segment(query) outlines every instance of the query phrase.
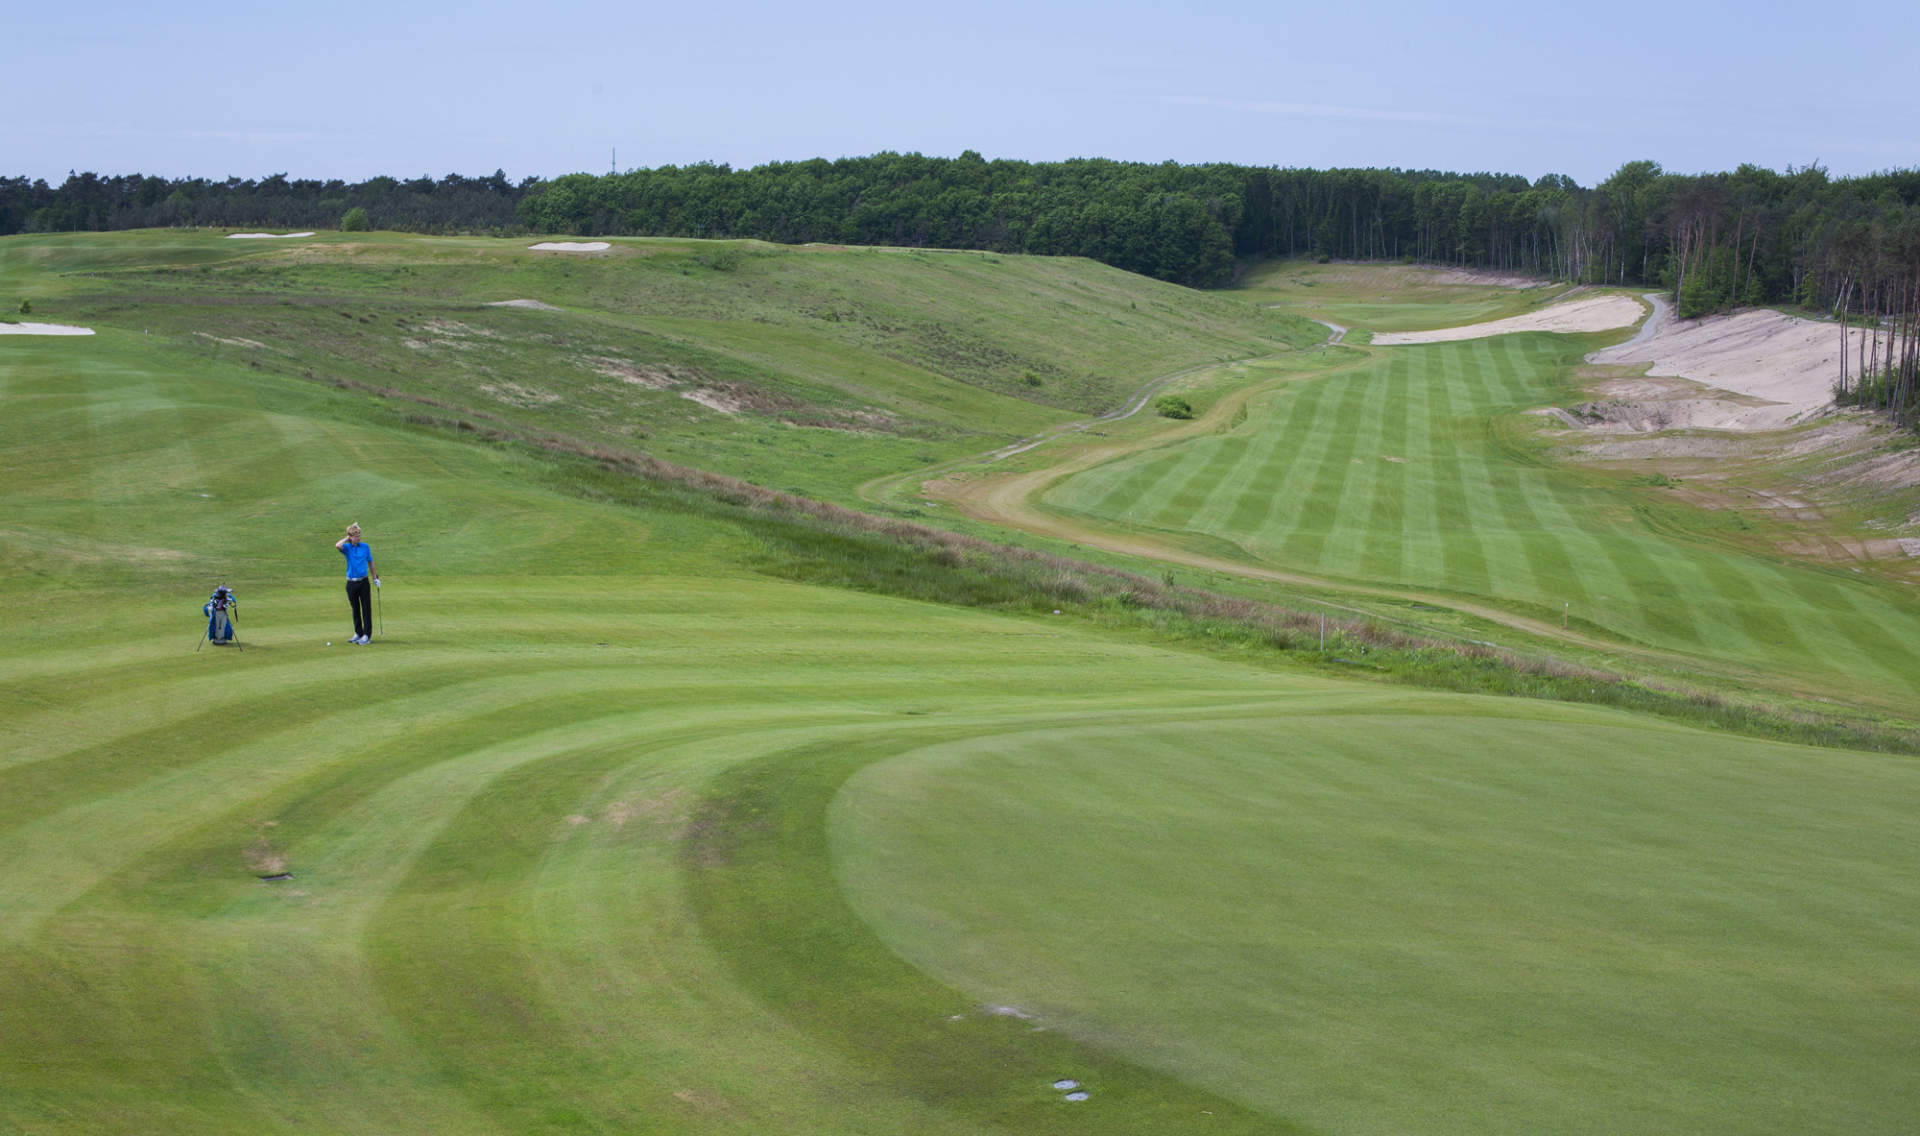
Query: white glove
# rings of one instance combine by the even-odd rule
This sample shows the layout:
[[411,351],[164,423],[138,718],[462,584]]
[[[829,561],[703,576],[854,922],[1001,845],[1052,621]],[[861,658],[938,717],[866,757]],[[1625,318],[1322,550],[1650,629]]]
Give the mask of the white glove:
[[380,580],[378,577],[374,577],[373,583],[377,590],[380,586]]

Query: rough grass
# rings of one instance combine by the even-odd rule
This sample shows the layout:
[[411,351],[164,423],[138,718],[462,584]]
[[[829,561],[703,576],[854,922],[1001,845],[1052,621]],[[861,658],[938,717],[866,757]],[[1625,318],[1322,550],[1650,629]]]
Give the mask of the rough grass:
[[[754,242],[619,240],[608,254],[531,253],[525,241],[331,234],[287,245],[226,241],[219,232],[14,237],[0,243],[0,284],[39,297],[42,317],[153,333],[155,350],[185,353],[181,367],[229,362],[268,373],[391,389],[510,420],[523,429],[559,432],[814,493],[842,494],[869,476],[993,447],[1078,414],[1111,409],[1153,378],[1202,363],[1286,351],[1318,340],[1323,332],[1301,319],[1077,260],[772,246]],[[561,311],[486,306],[510,299],[536,299]]]
[[1500,319],[1532,311],[1566,294],[1566,286],[1476,272],[1407,265],[1350,262],[1319,264],[1304,260],[1259,261],[1244,268],[1234,294],[1250,302],[1339,324],[1363,332],[1428,330]]

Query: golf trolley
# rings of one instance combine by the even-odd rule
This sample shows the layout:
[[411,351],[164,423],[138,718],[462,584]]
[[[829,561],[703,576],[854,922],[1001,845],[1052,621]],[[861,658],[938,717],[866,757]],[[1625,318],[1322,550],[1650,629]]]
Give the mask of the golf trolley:
[[225,584],[217,587],[203,607],[203,613],[208,619],[207,628],[195,649],[196,654],[201,647],[210,642],[217,646],[232,645],[240,649],[245,649],[238,639],[235,622],[238,604],[237,597]]

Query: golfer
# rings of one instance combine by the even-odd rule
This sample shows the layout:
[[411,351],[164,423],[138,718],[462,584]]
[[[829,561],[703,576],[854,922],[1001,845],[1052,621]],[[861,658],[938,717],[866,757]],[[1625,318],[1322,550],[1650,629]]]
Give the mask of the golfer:
[[370,643],[373,626],[371,591],[368,580],[376,588],[380,579],[374,564],[370,545],[363,542],[360,525],[353,523],[347,527],[345,537],[334,545],[346,558],[346,591],[352,613],[354,636],[349,642],[361,645]]

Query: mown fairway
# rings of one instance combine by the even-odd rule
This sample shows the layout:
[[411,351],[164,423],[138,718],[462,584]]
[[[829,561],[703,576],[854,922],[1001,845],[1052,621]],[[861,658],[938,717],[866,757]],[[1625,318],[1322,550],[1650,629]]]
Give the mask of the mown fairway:
[[[1781,746],[1556,705],[1427,694],[1232,662],[1062,616],[999,615],[777,581],[783,549],[752,517],[644,486],[625,493],[591,464],[404,425],[386,402],[228,358],[187,356],[104,319],[91,339],[0,339],[0,611],[0,1065],[0,1131],[51,1132],[1193,1132],[1903,1131],[1917,1106],[1910,1080],[1920,772],[1911,760]],[[382,638],[351,649],[333,539],[349,519],[364,523],[384,576]],[[195,649],[205,594],[222,581],[240,592],[243,649]],[[1071,1104],[1050,1083],[1080,1079],[1091,1099]]]
[[1428,346],[1375,349],[1376,359],[1363,369],[1294,380],[1252,401],[1245,421],[1227,431],[1141,452],[1067,479],[1044,495],[1047,505],[1118,527],[1127,524],[1229,546],[1258,561],[1324,577],[1496,599],[1555,622],[1564,616],[1635,641],[1800,676],[1834,694],[1869,694],[1888,704],[1920,691],[1920,604],[1892,587],[1829,570],[1746,554],[1736,544],[1745,523],[1668,502],[1658,486],[1632,487],[1547,464],[1526,439],[1534,425],[1518,413],[1564,395],[1564,376],[1591,344],[1586,338],[1535,333]]
[[926,746],[862,771],[835,805],[834,831],[856,905],[906,957],[942,979],[1321,1131],[1458,1133],[1894,1131],[1911,1120],[1912,923],[1884,917],[1920,898],[1912,763],[1724,739],[1588,712],[1392,695],[1316,696],[1213,711],[1205,725],[1136,719]]

